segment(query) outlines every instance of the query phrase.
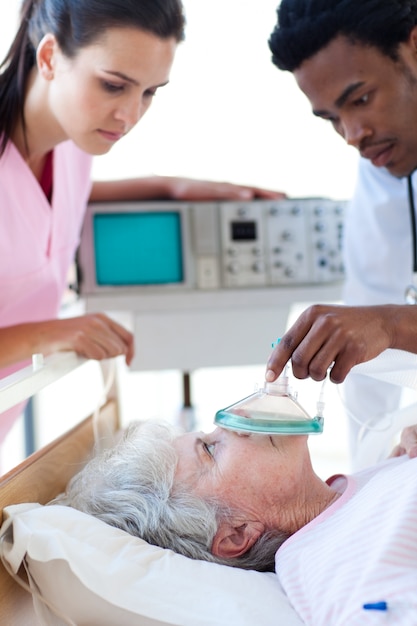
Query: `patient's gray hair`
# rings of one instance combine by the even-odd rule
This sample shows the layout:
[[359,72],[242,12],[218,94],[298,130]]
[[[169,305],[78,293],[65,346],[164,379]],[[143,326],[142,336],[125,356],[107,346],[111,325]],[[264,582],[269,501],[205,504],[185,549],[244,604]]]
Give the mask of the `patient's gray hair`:
[[220,521],[231,516],[232,512],[219,502],[194,496],[188,484],[173,484],[178,458],[172,442],[179,433],[171,425],[153,422],[131,423],[119,441],[111,448],[96,455],[68,484],[66,492],[54,500],[51,504],[67,505],[92,515],[111,525],[158,546],[171,549],[187,557],[225,564],[246,569],[256,569],[262,571],[273,571],[275,551],[288,536],[275,532],[269,532],[262,536],[247,553],[235,559],[222,560],[211,553],[211,547]]

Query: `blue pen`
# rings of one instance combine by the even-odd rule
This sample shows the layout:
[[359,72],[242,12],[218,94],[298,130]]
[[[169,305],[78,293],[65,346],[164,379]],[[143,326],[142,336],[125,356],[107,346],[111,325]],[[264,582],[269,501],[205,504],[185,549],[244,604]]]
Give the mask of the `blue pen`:
[[390,601],[381,600],[374,602],[366,603],[362,605],[362,609],[368,611],[373,611],[386,612],[390,611],[395,612],[399,610],[409,611],[412,607],[413,609],[417,608],[417,604],[414,602],[400,602],[402,601],[397,602],[396,600]]
[[380,611],[388,611],[388,603],[385,601],[379,601],[377,602],[369,603],[365,603],[362,608],[365,610]]

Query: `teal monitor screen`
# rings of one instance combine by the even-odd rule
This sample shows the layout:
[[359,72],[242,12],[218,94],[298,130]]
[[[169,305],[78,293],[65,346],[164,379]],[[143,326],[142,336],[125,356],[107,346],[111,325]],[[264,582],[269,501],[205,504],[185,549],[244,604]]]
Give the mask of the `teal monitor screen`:
[[145,285],[171,283],[183,283],[184,277],[182,251],[181,222],[180,212],[156,212],[118,213],[110,213],[94,214],[93,225],[95,254],[96,280],[98,285]]

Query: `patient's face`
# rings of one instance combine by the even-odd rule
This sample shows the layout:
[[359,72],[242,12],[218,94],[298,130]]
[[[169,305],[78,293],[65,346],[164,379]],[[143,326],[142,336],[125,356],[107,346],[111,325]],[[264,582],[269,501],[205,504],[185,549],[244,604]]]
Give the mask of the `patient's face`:
[[204,497],[216,497],[229,506],[242,510],[251,515],[257,516],[261,513],[266,516],[265,521],[275,522],[277,512],[282,509],[283,503],[287,505],[293,500],[298,498],[299,487],[303,484],[306,472],[310,466],[306,436],[287,436],[241,435],[219,427],[209,434],[198,432],[189,433],[176,438],[175,447],[180,457],[175,480],[187,483],[195,494]]

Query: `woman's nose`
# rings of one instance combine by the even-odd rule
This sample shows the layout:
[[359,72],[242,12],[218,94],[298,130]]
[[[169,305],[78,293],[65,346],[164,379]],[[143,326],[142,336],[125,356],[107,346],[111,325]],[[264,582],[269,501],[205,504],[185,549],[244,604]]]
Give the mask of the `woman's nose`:
[[116,117],[124,122],[126,126],[130,129],[134,127],[145,113],[146,109],[143,105],[142,101],[138,101],[136,99],[126,103],[117,110]]

